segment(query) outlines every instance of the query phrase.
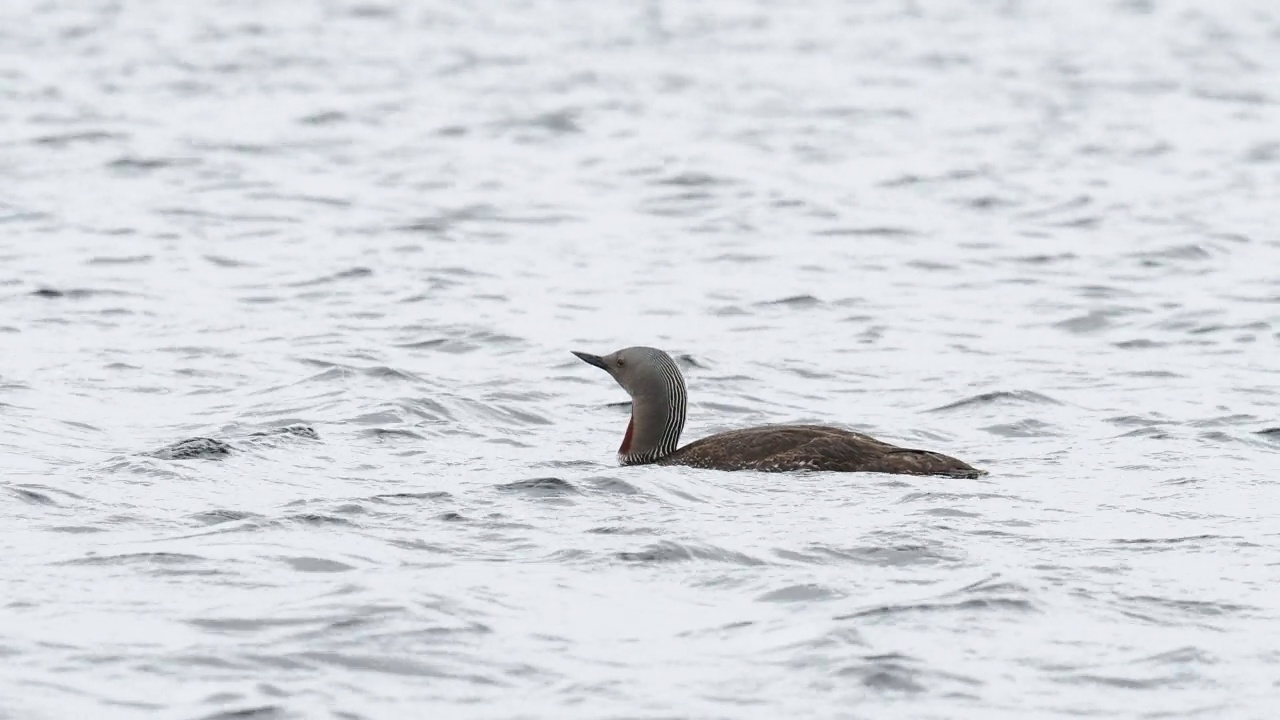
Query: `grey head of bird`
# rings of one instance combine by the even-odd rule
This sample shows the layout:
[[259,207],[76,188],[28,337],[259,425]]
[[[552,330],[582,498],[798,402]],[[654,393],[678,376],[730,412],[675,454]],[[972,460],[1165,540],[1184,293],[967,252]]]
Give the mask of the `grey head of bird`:
[[656,348],[637,346],[625,348],[603,356],[574,351],[574,355],[585,362],[608,372],[632,399],[631,419],[618,452],[620,463],[629,465],[654,462],[674,452],[685,421],[687,394],[682,375],[674,360],[666,353]]

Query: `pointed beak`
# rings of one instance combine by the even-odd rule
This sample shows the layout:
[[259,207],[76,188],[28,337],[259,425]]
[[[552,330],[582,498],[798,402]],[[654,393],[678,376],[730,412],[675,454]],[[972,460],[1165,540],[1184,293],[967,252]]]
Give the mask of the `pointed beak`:
[[583,361],[601,369],[608,370],[607,366],[602,358],[596,355],[575,351],[570,351],[576,356]]

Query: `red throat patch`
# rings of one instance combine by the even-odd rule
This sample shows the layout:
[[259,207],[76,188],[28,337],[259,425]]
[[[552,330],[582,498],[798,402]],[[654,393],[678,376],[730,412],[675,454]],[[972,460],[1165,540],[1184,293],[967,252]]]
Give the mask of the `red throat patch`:
[[629,421],[621,446],[617,452],[621,455],[625,455],[629,453],[632,441],[634,424],[634,417],[633,415]]

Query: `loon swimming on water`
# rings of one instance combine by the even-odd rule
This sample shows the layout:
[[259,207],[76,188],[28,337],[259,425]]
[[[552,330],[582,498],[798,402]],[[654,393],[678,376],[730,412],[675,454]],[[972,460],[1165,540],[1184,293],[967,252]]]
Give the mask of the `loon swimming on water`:
[[933,475],[972,478],[987,474],[955,458],[935,452],[897,447],[863,434],[834,427],[811,425],[769,425],[719,433],[676,448],[685,420],[688,396],[682,375],[673,359],[666,352],[650,347],[629,347],[602,357],[575,351],[576,357],[609,373],[632,398],[632,414],[617,456],[622,465],[654,464],[677,465],[720,470],[753,470],[779,472],[804,470]]

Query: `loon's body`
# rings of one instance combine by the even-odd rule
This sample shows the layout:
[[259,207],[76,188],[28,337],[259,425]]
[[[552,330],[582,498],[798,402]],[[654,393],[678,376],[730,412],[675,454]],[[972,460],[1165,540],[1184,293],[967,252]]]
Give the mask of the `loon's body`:
[[676,465],[729,471],[748,470],[779,472],[804,470],[977,477],[986,473],[952,457],[936,452],[898,447],[863,434],[834,427],[814,425],[767,425],[711,435],[681,447],[676,446],[685,421],[687,394],[681,372],[668,354],[654,348],[632,347],[602,357],[574,351],[581,360],[607,371],[632,397],[632,416],[617,455],[623,465],[649,464]]

